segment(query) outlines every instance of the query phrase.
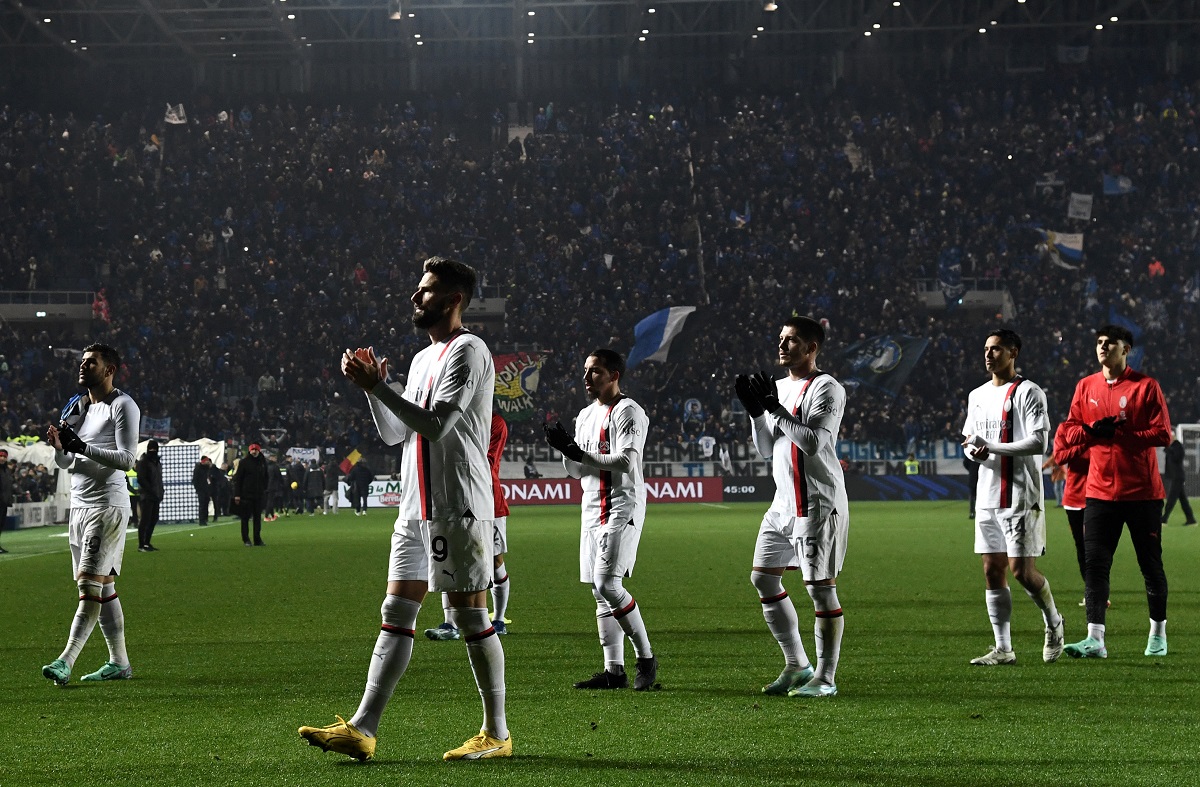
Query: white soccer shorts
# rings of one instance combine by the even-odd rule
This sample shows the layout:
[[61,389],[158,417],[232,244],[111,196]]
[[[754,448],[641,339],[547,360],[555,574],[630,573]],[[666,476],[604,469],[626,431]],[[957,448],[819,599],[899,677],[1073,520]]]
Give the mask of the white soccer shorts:
[[507,553],[506,521],[508,517],[498,517],[492,521],[494,528],[493,556],[503,555]]
[[72,508],[69,517],[69,543],[71,548],[73,569],[77,577],[81,573],[102,576],[119,576],[122,565],[126,538],[126,528],[131,517],[131,509],[126,507],[107,506],[103,507]]
[[427,580],[430,592],[475,592],[490,589],[493,579],[493,521],[468,518],[449,520],[397,520],[392,534],[387,581]]
[[580,551],[580,582],[592,585],[594,575],[630,577],[634,568],[642,527],[631,520],[621,525],[581,526]]
[[1044,555],[1046,546],[1046,528],[1044,511],[1036,508],[1029,509],[1006,508],[1002,509],[977,509],[975,524],[975,550],[976,554],[993,553],[1005,553],[1010,557],[1038,557]]
[[753,567],[799,569],[806,582],[836,579],[843,567],[848,541],[848,517],[846,513],[835,510],[825,518],[793,517],[770,510],[764,515],[756,542],[752,563]]

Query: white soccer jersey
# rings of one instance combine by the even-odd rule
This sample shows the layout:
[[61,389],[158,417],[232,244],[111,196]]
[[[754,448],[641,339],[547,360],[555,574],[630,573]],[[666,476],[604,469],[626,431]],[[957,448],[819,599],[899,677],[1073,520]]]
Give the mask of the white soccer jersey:
[[115,387],[103,400],[87,406],[85,415],[75,429],[81,440],[88,444],[88,456],[56,452],[56,464],[69,469],[72,487],[71,508],[76,509],[113,506],[129,508],[130,504],[125,472],[134,466],[140,425],[140,410],[132,398]]
[[648,418],[643,408],[630,398],[622,396],[606,406],[596,401],[579,412],[575,425],[575,442],[587,453],[603,455],[618,455],[631,450],[637,454],[627,471],[606,470],[576,463],[564,457],[564,464],[571,475],[581,479],[582,495],[581,513],[583,526],[623,525],[631,521],[639,527],[645,522],[646,492],[642,468],[642,460],[648,428]]
[[802,380],[793,380],[789,377],[775,381],[781,407],[791,414],[790,418],[767,413],[754,420],[754,442],[761,456],[771,458],[776,494],[769,510],[791,516],[824,520],[835,510],[848,515],[848,503],[843,472],[836,453],[836,444],[847,397],[843,386],[828,373],[818,372]]
[[976,502],[976,509],[1014,509],[1044,508],[1044,493],[1041,471],[1042,459],[1049,431],[1046,397],[1039,385],[1018,376],[1008,383],[997,386],[989,382],[975,389],[969,394],[966,419],[963,429],[964,436],[980,435],[992,446],[1026,442],[1034,452],[1018,456],[1004,455],[993,449],[979,467]]
[[408,428],[374,396],[369,397],[372,412],[382,435],[404,441],[401,465],[401,499],[397,517],[402,520],[440,520],[472,516],[477,519],[492,520],[494,508],[491,473],[487,453],[490,436],[494,374],[493,357],[482,339],[461,328],[445,340],[421,350],[414,358],[409,369],[408,386],[401,397],[429,411],[436,403],[449,402],[462,414],[439,440],[431,440]]

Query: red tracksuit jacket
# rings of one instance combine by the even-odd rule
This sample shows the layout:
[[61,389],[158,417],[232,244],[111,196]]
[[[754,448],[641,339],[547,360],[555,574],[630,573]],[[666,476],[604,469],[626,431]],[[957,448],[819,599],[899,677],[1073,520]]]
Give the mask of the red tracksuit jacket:
[[[1067,420],[1060,426],[1063,445],[1087,445],[1089,464],[1085,497],[1109,501],[1132,501],[1164,499],[1165,493],[1160,474],[1155,448],[1169,445],[1172,438],[1168,412],[1162,392],[1156,380],[1128,367],[1110,386],[1101,372],[1084,378],[1077,384]],[[1108,416],[1124,418],[1112,439],[1100,439],[1087,434],[1082,426]]]

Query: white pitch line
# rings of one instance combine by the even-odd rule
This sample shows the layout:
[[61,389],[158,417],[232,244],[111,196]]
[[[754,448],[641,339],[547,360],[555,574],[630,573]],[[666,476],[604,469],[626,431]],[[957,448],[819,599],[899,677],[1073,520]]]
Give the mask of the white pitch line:
[[727,505],[710,503],[703,502],[699,504],[703,506],[718,508],[721,509],[731,509],[732,507]]

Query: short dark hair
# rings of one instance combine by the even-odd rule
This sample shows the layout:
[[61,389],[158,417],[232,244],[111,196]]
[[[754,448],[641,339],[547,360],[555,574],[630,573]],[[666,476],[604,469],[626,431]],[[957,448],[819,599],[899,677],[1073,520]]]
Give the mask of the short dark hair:
[[156,439],[148,439],[146,449],[148,451],[152,449],[157,451],[159,444]]
[[1004,328],[998,328],[990,332],[987,338],[995,336],[1000,340],[1000,344],[1006,347],[1020,351],[1022,347],[1022,341],[1019,335],[1013,330]]
[[607,348],[597,348],[589,353],[589,357],[594,357],[600,360],[605,369],[612,373],[617,373],[620,377],[624,376],[626,369],[625,359],[619,353]]
[[107,364],[117,368],[121,366],[121,359],[119,353],[112,347],[106,344],[100,343],[93,343],[83,348],[83,353],[94,352]]
[[807,342],[816,342],[819,349],[823,344],[826,338],[825,330],[819,322],[809,317],[803,316],[791,316],[783,322],[783,326],[793,328],[801,339]]
[[1125,327],[1113,324],[1109,324],[1096,329],[1095,336],[1098,340],[1102,335],[1112,339],[1117,339],[1122,341],[1132,347],[1134,343],[1134,338],[1132,332]]
[[423,270],[436,276],[439,282],[463,294],[462,307],[465,311],[473,296],[477,281],[476,271],[470,266],[458,260],[437,256],[432,256],[423,263]]

